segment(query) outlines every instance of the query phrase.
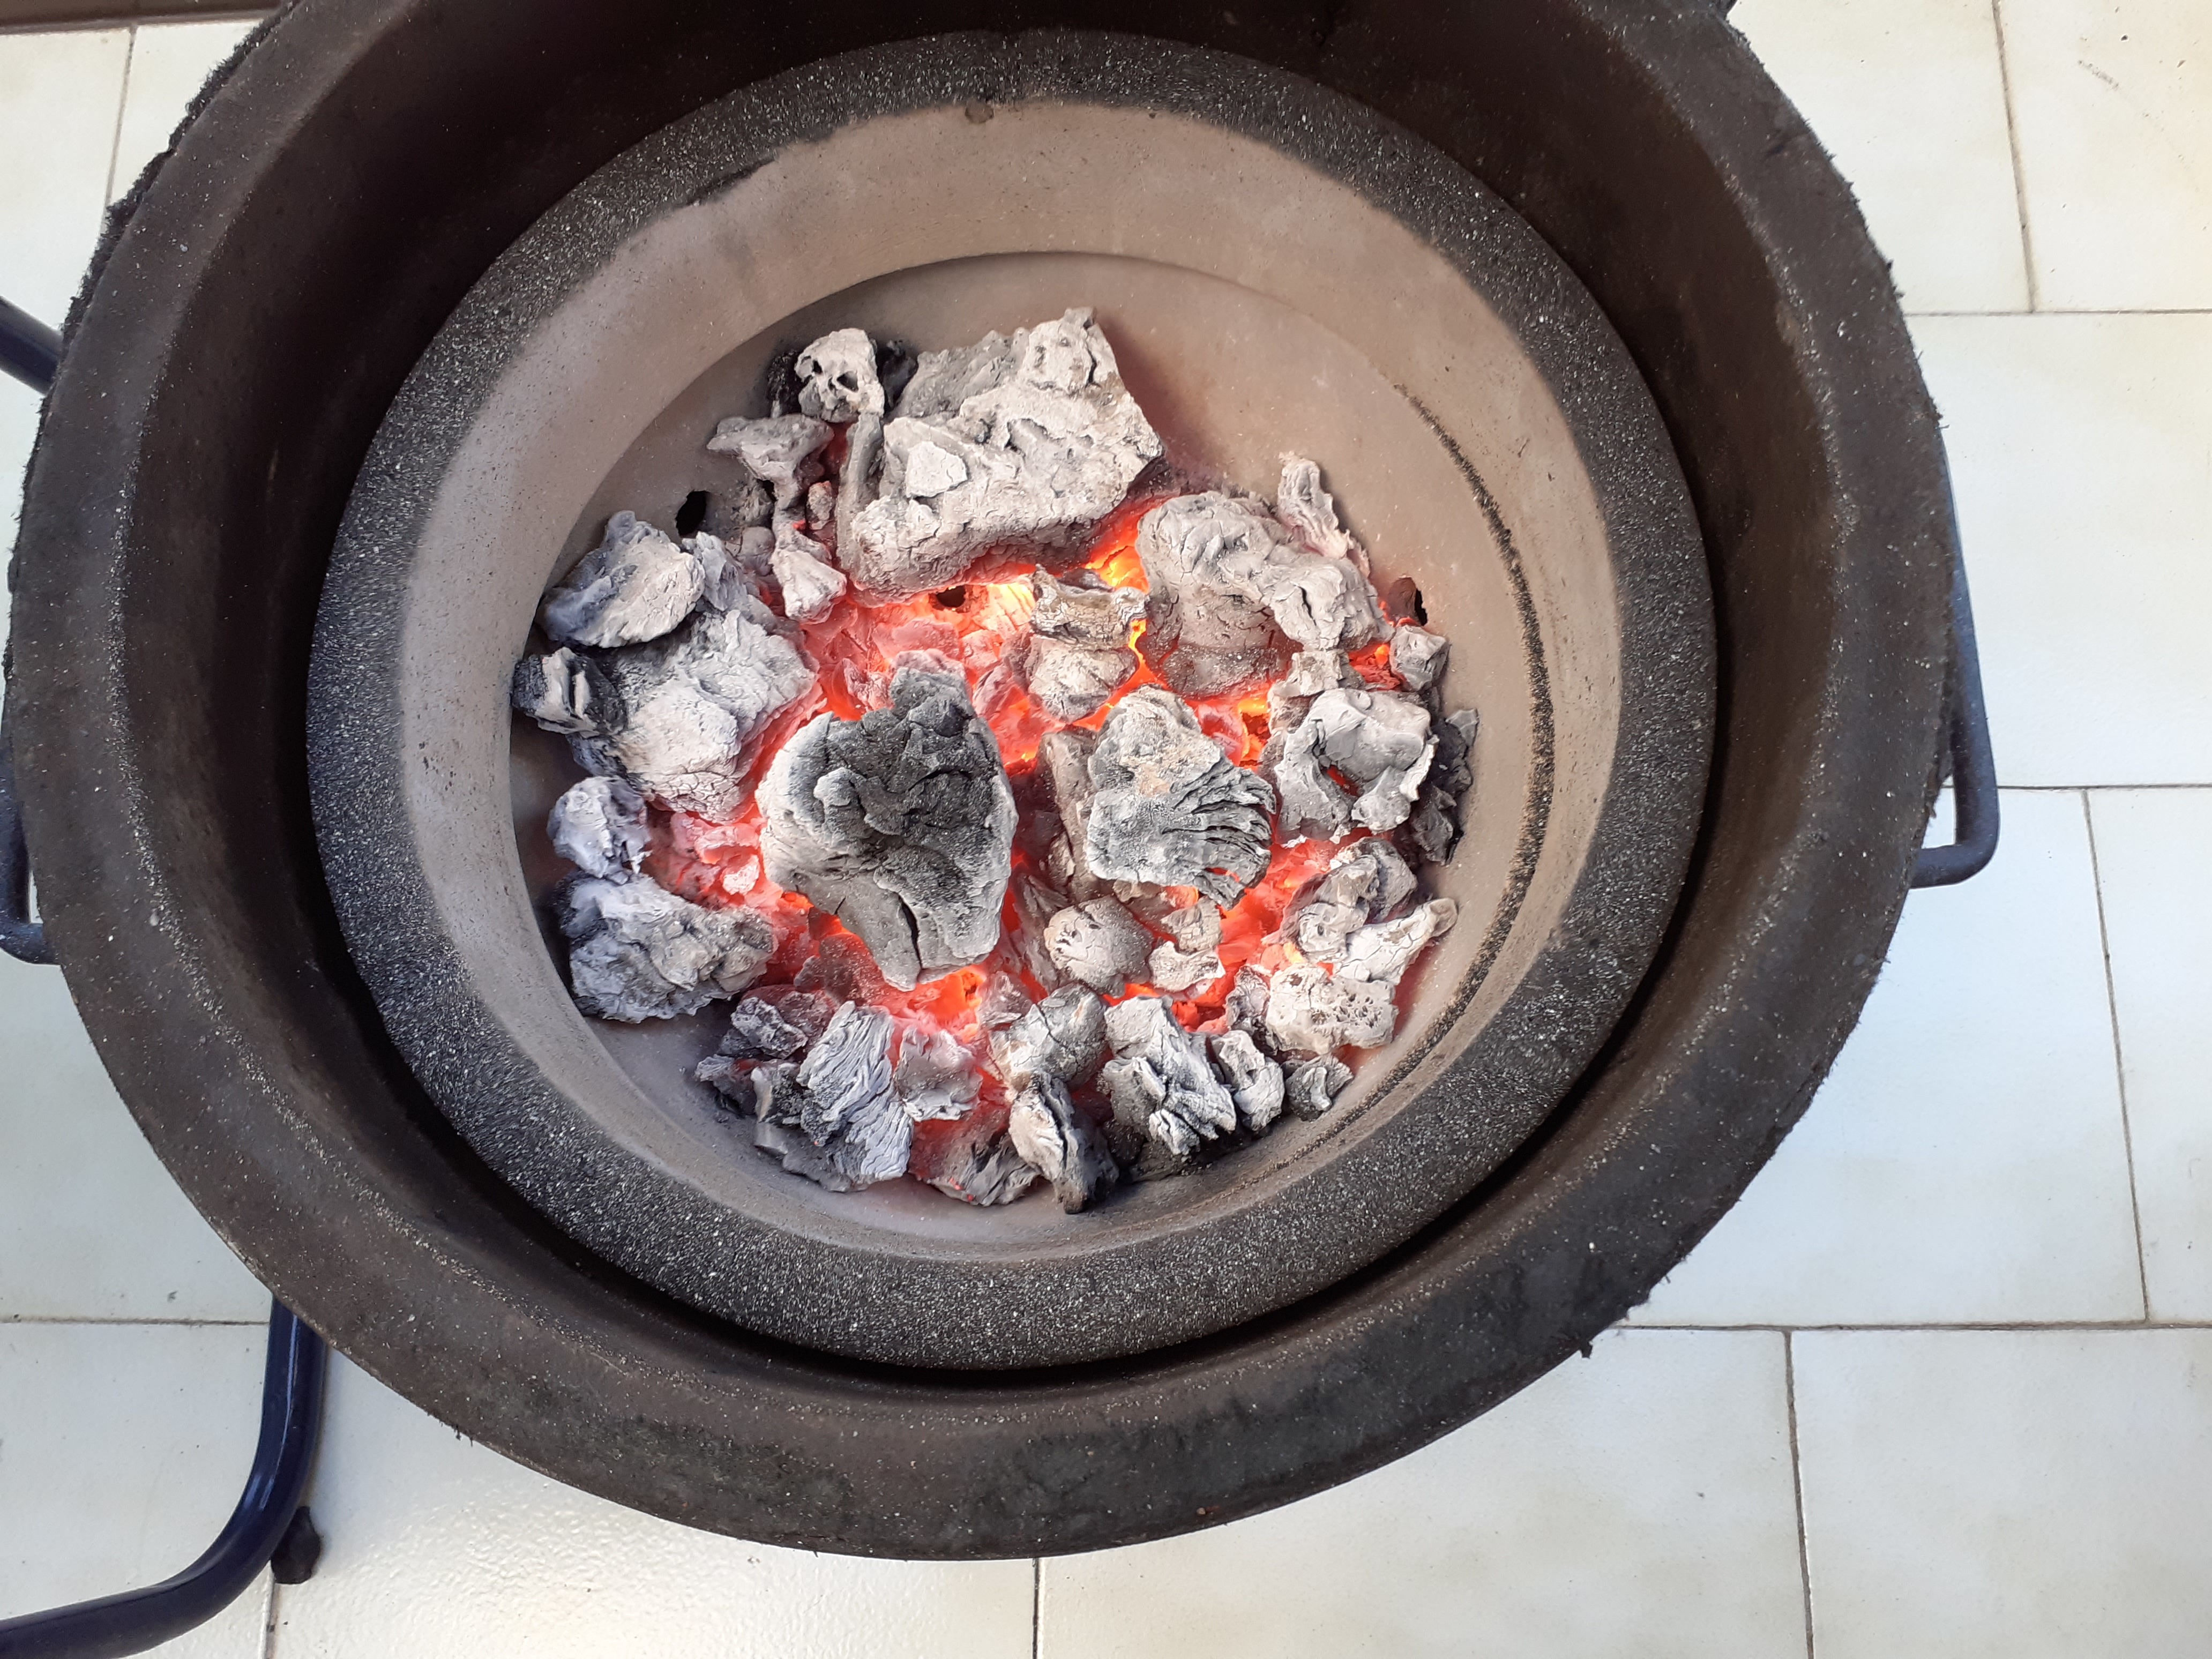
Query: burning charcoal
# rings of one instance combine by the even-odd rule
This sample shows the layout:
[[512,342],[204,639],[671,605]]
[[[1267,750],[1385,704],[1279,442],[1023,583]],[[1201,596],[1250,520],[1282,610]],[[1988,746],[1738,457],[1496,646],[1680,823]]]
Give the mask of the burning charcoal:
[[629,1023],[695,1012],[710,1002],[737,994],[758,978],[775,945],[767,921],[750,911],[704,908],[666,890],[643,874],[617,877],[569,877],[555,889],[554,901],[561,930],[569,943],[572,989],[580,1009],[590,1017]]
[[1217,951],[1221,939],[1220,914],[1212,904],[1202,902],[1169,912],[1161,923],[1172,939],[1157,945],[1150,954],[1150,982],[1166,991],[1185,991],[1212,982],[1224,972]]
[[915,1173],[939,1191],[971,1205],[988,1206],[1012,1202],[1024,1195],[1038,1177],[1038,1172],[1012,1145],[1003,1125],[982,1122],[979,1116],[967,1121],[946,1143],[933,1147],[931,1163],[915,1167]]
[[1021,641],[1010,659],[1022,684],[1039,706],[1057,720],[1080,720],[1097,712],[1139,667],[1137,653],[1125,647],[1102,647],[1071,643],[1039,634]]
[[546,634],[560,643],[605,647],[625,646],[656,639],[677,627],[700,601],[704,577],[700,561],[660,532],[625,511],[610,519],[602,540],[547,596],[539,616]]
[[580,763],[597,773],[617,772],[652,799],[720,823],[732,818],[744,803],[751,747],[778,714],[812,687],[814,676],[793,641],[771,629],[776,619],[757,600],[747,595],[726,611],[702,611],[667,638],[608,659],[618,717],[595,737],[573,739]]
[[702,572],[702,602],[718,611],[728,611],[748,598],[757,598],[751,572],[739,555],[719,537],[703,531],[684,540],[683,547],[697,562]]
[[1235,1103],[1240,1124],[1249,1133],[1264,1132],[1281,1113],[1285,1087],[1283,1068],[1276,1061],[1262,1054],[1249,1035],[1240,1030],[1212,1036],[1207,1043],[1218,1073],[1225,1080]]
[[1417,878],[1393,844],[1382,837],[1365,837],[1336,853],[1325,873],[1295,898],[1283,933],[1307,958],[1328,964],[1345,960],[1352,938],[1362,929],[1390,917],[1415,891]]
[[1224,1006],[1222,1018],[1223,1030],[1240,1031],[1252,1037],[1263,1052],[1273,1053],[1274,1042],[1265,1024],[1270,982],[1268,975],[1260,969],[1249,965],[1240,968]]
[[1366,684],[1343,651],[1301,651],[1294,653],[1284,675],[1270,685],[1267,693],[1270,741],[1265,758],[1270,765],[1278,758],[1289,735],[1303,723],[1315,699],[1329,690],[1359,690]]
[[1249,501],[1216,493],[1176,497],[1148,513],[1140,525],[1137,545],[1150,593],[1147,628],[1139,642],[1145,659],[1167,684],[1183,696],[1208,697],[1273,678],[1281,671],[1288,648],[1261,595],[1257,574],[1288,540],[1287,532]]
[[885,978],[901,990],[988,957],[999,939],[1000,907],[1009,882],[1015,807],[994,737],[969,706],[965,678],[901,659],[891,678],[892,706],[848,721],[824,714],[805,726],[775,756],[761,785],[762,847],[769,880],[801,893],[865,939]]
[[1111,349],[1088,310],[1071,310],[1060,319],[1018,331],[1011,341],[994,333],[965,350],[926,353],[885,427],[877,495],[853,514],[839,557],[861,586],[886,596],[908,597],[956,583],[985,550],[1011,542],[1055,547],[1071,544],[1120,503],[1143,466],[1161,453],[1160,441],[1123,386]]
[[1224,909],[1264,872],[1270,859],[1274,792],[1265,781],[1231,764],[1181,700],[1158,687],[1144,687],[1125,698],[1109,716],[1089,764],[1095,794],[1085,828],[1085,849],[1089,869],[1102,879],[1192,887]]
[[1146,614],[1147,595],[1143,589],[1110,587],[1091,576],[1091,584],[1082,581],[1086,571],[1064,583],[1039,570],[1028,579],[1037,603],[1029,622],[1032,630],[1040,635],[1075,644],[1101,647],[1125,647],[1131,627]]
[[1397,1012],[1389,988],[1314,965],[1284,969],[1272,978],[1267,1018],[1269,1030],[1279,1051],[1296,1054],[1326,1054],[1340,1047],[1375,1048],[1389,1041],[1395,1027]]
[[1462,833],[1461,799],[1473,781],[1472,755],[1479,723],[1476,712],[1466,709],[1433,724],[1437,750],[1406,828],[1406,835],[1425,863],[1443,863],[1449,859]]
[[635,872],[650,842],[645,799],[635,788],[617,778],[592,777],[579,782],[559,797],[550,812],[548,829],[556,853],[589,874],[605,877]]
[[848,1002],[842,1006],[828,1028],[799,1065],[796,1081],[805,1094],[799,1124],[808,1139],[828,1152],[837,1171],[856,1185],[873,1184],[904,1174],[913,1123],[894,1088],[890,1052],[894,1025],[889,1013]]
[[1003,958],[1044,987],[1059,988],[1065,978],[1046,945],[1045,930],[1051,919],[1067,907],[1067,896],[1024,867],[1014,871],[1008,886],[1017,924],[1002,941]]
[[1120,1172],[1097,1127],[1073,1106],[1065,1085],[1054,1077],[1035,1078],[1021,1090],[1010,1111],[1007,1135],[1017,1152],[1051,1183],[1065,1212],[1079,1212],[1118,1184]]
[[1052,878],[1072,897],[1079,901],[1099,896],[1105,885],[1090,868],[1085,845],[1089,819],[1095,793],[1089,766],[1099,738],[1095,732],[1066,729],[1047,734],[1039,745],[1035,774],[1060,819],[1060,831],[1049,839],[1044,860]]
[[820,556],[825,550],[803,535],[789,532],[776,540],[769,560],[773,574],[782,593],[784,615],[800,623],[816,620],[826,613],[848,589],[848,577]]
[[720,1054],[702,1059],[693,1071],[696,1080],[711,1085],[720,1096],[750,1112],[756,1098],[750,1063]]
[[884,414],[885,406],[883,388],[877,377],[875,346],[867,335],[858,328],[845,328],[820,337],[801,351],[793,364],[799,384],[797,403],[805,415],[835,424],[847,424],[863,413]]
[[1401,624],[1392,636],[1389,647],[1390,668],[1411,693],[1425,694],[1439,685],[1449,663],[1449,642],[1441,635],[1409,623]]
[[1045,945],[1062,975],[1110,996],[1121,996],[1130,979],[1142,979],[1146,973],[1152,938],[1122,904],[1112,897],[1101,897],[1061,910],[1046,925]]
[[[1412,812],[1435,751],[1429,711],[1419,699],[1399,694],[1364,690],[1330,690],[1316,697],[1299,726],[1289,734],[1273,770],[1285,805],[1285,846],[1309,838],[1335,840],[1354,824],[1383,832],[1404,823]],[[1360,787],[1355,800],[1334,781],[1333,774]]]
[[996,1032],[1015,1024],[1034,1006],[1018,979],[1006,973],[994,972],[988,975],[978,1003],[978,1024],[986,1032]]
[[735,454],[755,476],[772,486],[804,486],[802,472],[834,435],[831,426],[805,415],[792,414],[758,419],[731,418],[720,422],[707,445],[709,453]]
[[1114,1126],[1108,1137],[1124,1163],[1133,1164],[1138,1179],[1176,1172],[1187,1165],[1198,1144],[1237,1127],[1236,1099],[1211,1069],[1203,1040],[1178,1024],[1164,1000],[1139,996],[1114,1006],[1105,1012],[1106,1032],[1115,1056],[1101,1069],[1100,1082],[1114,1105]]
[[757,996],[747,996],[735,1006],[730,1017],[731,1031],[721,1040],[721,1056],[757,1060],[787,1060],[805,1049],[811,1039],[808,1031],[785,1018],[776,1006]]
[[784,1022],[799,1030],[806,1045],[818,1040],[834,1017],[839,1001],[820,991],[788,984],[754,988],[747,999],[766,1004]]
[[1330,1109],[1352,1075],[1348,1066],[1331,1056],[1320,1056],[1291,1067],[1285,1078],[1285,1099],[1288,1109],[1301,1120],[1312,1121]]
[[1340,973],[1394,988],[1414,957],[1433,940],[1449,930],[1457,920],[1457,905],[1450,899],[1436,899],[1423,904],[1400,919],[1364,927],[1351,937],[1340,961]]
[[1365,549],[1342,527],[1333,499],[1322,486],[1318,465],[1304,456],[1285,454],[1276,505],[1276,517],[1308,550],[1325,557],[1349,562],[1364,577],[1372,574]]
[[1094,1075],[1105,1053],[1104,1006],[1097,994],[1081,987],[1068,986],[1052,993],[991,1039],[994,1064],[1007,1089],[1018,1091],[1036,1078],[1048,1077],[1073,1085],[1085,1083]]
[[908,1117],[915,1121],[962,1118],[974,1107],[982,1082],[972,1054],[949,1032],[940,1030],[927,1033],[911,1027],[902,1031],[893,1084]]
[[518,661],[511,680],[511,705],[546,729],[566,735],[590,738],[621,722],[623,714],[621,694],[599,663],[563,646],[547,655],[527,655]]
[[856,1183],[843,1174],[832,1152],[817,1146],[798,1130],[763,1118],[755,1123],[755,1144],[757,1148],[778,1158],[786,1171],[808,1178],[830,1191],[841,1193],[854,1190]]
[[1212,696],[1277,676],[1288,653],[1285,636],[1307,650],[1352,650],[1378,637],[1383,625],[1371,585],[1352,563],[1304,551],[1259,502],[1217,492],[1171,499],[1145,516],[1136,543],[1150,589],[1149,621],[1139,647],[1163,680],[1186,696]]

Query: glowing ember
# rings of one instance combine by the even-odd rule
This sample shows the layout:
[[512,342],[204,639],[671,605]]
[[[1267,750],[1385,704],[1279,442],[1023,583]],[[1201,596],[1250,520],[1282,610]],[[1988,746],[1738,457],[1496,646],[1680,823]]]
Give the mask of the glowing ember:
[[1172,1175],[1267,1131],[1280,1113],[1325,1113],[1351,1076],[1338,1052],[1388,1042],[1408,967],[1455,919],[1449,900],[1420,902],[1413,865],[1449,856],[1468,780],[1474,715],[1442,708],[1446,641],[1384,605],[1311,460],[1286,456],[1279,501],[1151,487],[1160,449],[1087,311],[956,352],[921,354],[843,329],[790,358],[763,417],[723,421],[709,447],[740,457],[756,480],[687,539],[619,514],[599,548],[549,593],[540,622],[554,647],[517,665],[515,708],[568,738],[586,777],[555,809],[554,846],[580,870],[555,890],[579,1005],[594,1017],[638,1021],[734,1000],[727,1036],[696,1075],[755,1122],[756,1142],[791,1171],[839,1191],[908,1174],[968,1203],[1009,1202],[1041,1180],[1073,1211],[1128,1180]]

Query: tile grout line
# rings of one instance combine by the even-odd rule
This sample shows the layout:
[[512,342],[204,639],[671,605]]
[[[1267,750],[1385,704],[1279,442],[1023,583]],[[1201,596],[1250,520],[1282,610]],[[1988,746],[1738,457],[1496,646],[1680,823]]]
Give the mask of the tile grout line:
[[2090,793],[2086,787],[2081,793],[2081,810],[2090,851],[2105,978],[2124,1152],[2126,1158],[2130,1204],[2144,1322],[2149,1323],[2151,1314],[2148,1288],[2147,1259],[2143,1243],[2122,1036],[2118,1011],[2116,985]]
[[1042,1659],[1042,1558],[1032,1558],[1032,1649],[1030,1659]]
[[2146,316],[2191,317],[2212,315],[2212,307],[2039,307],[2032,310],[2015,307],[1986,307],[1969,309],[1901,309],[1908,322],[1923,319],[2015,319],[2030,317],[2054,319],[2099,319]]
[[2014,184],[2015,204],[2029,313],[2040,310],[2039,283],[2033,253],[2024,172],[2004,25],[2002,13],[2003,0],[1990,0],[1990,13],[1995,33],[2001,85],[2007,120],[2008,152]]
[[1807,1659],[1816,1659],[1811,1577],[1798,1417],[1795,1392],[1793,1332],[1785,1328],[1781,1333],[1784,1348],[1785,1392],[1804,1628]]
[[102,206],[103,219],[108,207],[115,200],[115,176],[119,155],[120,138],[127,107],[138,27],[133,24],[126,35],[125,55],[113,129],[112,132],[109,164],[106,173]]
[[264,1638],[259,1659],[274,1659],[276,1644],[276,1632],[278,1619],[278,1600],[285,1588],[272,1577],[270,1584],[264,1625]]
[[0,1315],[0,1330],[15,1326],[80,1326],[106,1328],[124,1327],[252,1328],[266,1325],[267,1317],[229,1319],[176,1317],[169,1318],[82,1316]]

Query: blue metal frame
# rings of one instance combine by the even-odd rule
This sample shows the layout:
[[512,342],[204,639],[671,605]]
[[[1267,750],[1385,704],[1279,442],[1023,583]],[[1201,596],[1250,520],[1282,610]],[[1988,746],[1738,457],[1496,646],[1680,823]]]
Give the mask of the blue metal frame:
[[[185,1570],[151,1587],[0,1621],[0,1659],[115,1659],[148,1650],[205,1622],[240,1596],[272,1562],[281,1582],[300,1582],[311,1573],[321,1544],[302,1501],[319,1437],[328,1352],[321,1339],[282,1304],[272,1304],[258,1443],[246,1487],[229,1521],[212,1545]],[[0,949],[23,962],[46,964],[55,960],[42,927],[30,915],[30,874],[6,720],[0,715]],[[62,340],[55,332],[0,299],[0,368],[44,392],[58,370]]]

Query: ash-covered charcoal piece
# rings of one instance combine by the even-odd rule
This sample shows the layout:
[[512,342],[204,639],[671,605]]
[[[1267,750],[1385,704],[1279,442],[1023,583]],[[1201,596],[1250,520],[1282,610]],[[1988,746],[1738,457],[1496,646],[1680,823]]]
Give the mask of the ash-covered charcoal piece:
[[1085,852],[1091,872],[1102,879],[1194,888],[1217,905],[1226,909],[1266,871],[1271,854],[1275,793],[1265,780],[1231,763],[1181,700],[1163,689],[1147,686],[1126,696],[1109,714],[1089,764],[1094,793],[1085,828]]
[[748,599],[758,599],[756,574],[736,549],[718,536],[703,531],[684,539],[682,547],[698,562],[702,574],[701,603],[717,611],[728,611]]
[[1234,1030],[1209,1036],[1207,1045],[1217,1072],[1224,1080],[1235,1103],[1239,1123],[1248,1133],[1261,1133],[1279,1116],[1284,1106],[1285,1084],[1283,1068],[1278,1062],[1262,1053],[1249,1033]]
[[1021,684],[1038,706],[1055,720],[1073,721],[1087,718],[1103,708],[1138,668],[1137,653],[1124,647],[1098,647],[1070,643],[1038,634],[1018,641],[1008,655]]
[[1417,890],[1417,877],[1391,841],[1377,836],[1357,840],[1334,854],[1326,871],[1293,897],[1282,933],[1305,957],[1333,964],[1344,959],[1353,937],[1362,929],[1395,915]]
[[[1385,832],[1406,822],[1414,808],[1436,752],[1430,712],[1419,699],[1401,694],[1363,689],[1332,689],[1316,697],[1297,727],[1288,734],[1272,770],[1285,805],[1283,842],[1288,847],[1307,838],[1336,840],[1354,826]],[[1334,781],[1341,777],[1359,789],[1356,799]]]
[[1397,1012],[1389,988],[1315,965],[1305,965],[1278,971],[1271,981],[1267,1019],[1276,1048],[1284,1054],[1326,1054],[1340,1048],[1374,1048],[1388,1042],[1395,1029]]
[[886,980],[902,989],[985,958],[999,940],[1001,906],[1011,875],[1015,807],[995,738],[971,708],[963,676],[902,659],[891,677],[891,706],[848,721],[824,714],[805,726],[775,755],[760,787],[763,853],[769,879],[836,916],[866,943]]
[[793,532],[777,538],[769,557],[770,570],[782,594],[784,614],[796,622],[811,622],[825,617],[848,589],[848,577],[827,560],[825,549],[804,535]]
[[1365,549],[1342,526],[1332,496],[1323,487],[1319,465],[1311,459],[1294,453],[1283,455],[1275,516],[1310,552],[1352,563],[1364,577],[1371,576],[1371,565]]
[[591,777],[571,787],[556,802],[549,816],[548,830],[556,853],[587,874],[608,877],[635,872],[651,842],[644,795],[628,783],[617,778]]
[[1441,864],[1449,860],[1462,833],[1462,799],[1474,781],[1473,753],[1480,721],[1475,710],[1462,710],[1433,724],[1437,748],[1414,807],[1401,832],[1425,863]]
[[600,664],[592,657],[563,646],[549,653],[527,655],[518,660],[510,682],[510,705],[548,731],[572,737],[593,738],[620,725],[624,713],[620,692]]
[[1429,694],[1439,686],[1449,661],[1449,642],[1443,635],[1412,623],[1401,623],[1392,634],[1389,653],[1389,667],[1408,690],[1416,694]]
[[1152,599],[1140,650],[1163,680],[1185,696],[1212,696],[1277,677],[1293,643],[1308,651],[1358,649],[1380,636],[1384,625],[1370,582],[1349,560],[1310,552],[1261,503],[1218,491],[1169,500],[1146,515],[1139,527],[1137,545]]
[[916,1121],[960,1119],[975,1106],[982,1080],[973,1054],[948,1031],[908,1026],[900,1034],[897,1060],[893,1072],[893,1085],[909,1119]]
[[861,586],[886,597],[909,597],[957,582],[986,550],[1015,542],[1050,550],[1069,545],[1121,503],[1142,468],[1161,453],[1161,442],[1122,384],[1111,348],[1087,308],[1005,337],[994,333],[966,350],[925,353],[884,428],[881,465],[873,497],[850,513],[839,558]]
[[978,1000],[977,1017],[979,1026],[986,1032],[997,1033],[1017,1024],[1035,1005],[1018,978],[1005,971],[994,971],[988,974]]
[[1012,1202],[1024,1196],[1039,1178],[1039,1172],[1013,1145],[1004,1121],[987,1121],[980,1112],[962,1121],[951,1134],[927,1144],[917,1139],[909,1172],[944,1194],[976,1206],[992,1206]]
[[729,1032],[720,1040],[720,1055],[741,1060],[786,1060],[800,1054],[819,1032],[811,1032],[787,1017],[778,1004],[752,994],[740,1000],[732,1010]]
[[1450,930],[1456,921],[1458,907],[1453,900],[1440,897],[1421,904],[1402,917],[1363,927],[1352,935],[1342,953],[1338,971],[1353,977],[1395,988],[1413,959],[1434,940]]
[[1108,885],[1090,867],[1086,847],[1089,820],[1097,790],[1091,775],[1091,759],[1097,746],[1098,733],[1086,730],[1064,729],[1046,734],[1039,745],[1034,774],[1059,819],[1059,829],[1048,837],[1045,850],[1046,873],[1070,897],[1079,902],[1103,894]]
[[1305,1121],[1315,1120],[1331,1109],[1352,1076],[1348,1066],[1334,1057],[1324,1055],[1303,1061],[1291,1067],[1285,1075],[1285,1103],[1293,1115]]
[[1019,1091],[1010,1110],[1007,1137],[1019,1155],[1050,1182],[1064,1212],[1072,1213],[1082,1211],[1118,1184],[1121,1173],[1097,1127],[1074,1105],[1064,1084],[1052,1075],[1035,1077]]
[[[766,1005],[780,1019],[801,1032],[804,1045],[810,1045],[820,1038],[836,1013],[840,1000],[822,991],[789,984],[753,987],[747,1000]],[[724,1053],[732,1052],[725,1042]]]
[[1211,1068],[1203,1038],[1179,1024],[1166,1000],[1139,996],[1111,1006],[1105,1012],[1106,1034],[1114,1055],[1100,1071],[1100,1084],[1113,1103],[1114,1115],[1107,1138],[1118,1159],[1140,1180],[1181,1172],[1188,1166],[1200,1144],[1237,1127],[1236,1099]]
[[634,874],[614,877],[580,875],[568,878],[554,889],[553,902],[560,929],[568,942],[571,984],[577,1006],[587,1016],[626,1023],[694,1013],[709,1003],[739,994],[759,977],[774,950],[774,934],[765,920],[748,910],[704,908],[666,890],[647,876]]
[[755,477],[781,496],[788,489],[801,495],[811,479],[810,466],[835,434],[830,423],[801,413],[757,418],[733,417],[721,421],[705,446],[710,453],[735,455]]
[[1146,614],[1148,598],[1143,589],[1110,586],[1088,571],[1079,572],[1064,581],[1043,571],[1032,572],[1029,580],[1036,604],[1029,623],[1034,633],[1073,644],[1101,647],[1126,647],[1130,629]]
[[711,453],[734,454],[774,491],[769,566],[784,596],[785,614],[798,621],[811,620],[825,613],[847,590],[847,577],[830,562],[827,548],[805,532],[811,521],[808,491],[819,479],[821,453],[835,434],[831,423],[807,414],[787,414],[756,419],[733,418],[721,422],[706,446]]
[[540,608],[540,623],[548,635],[562,644],[601,647],[629,646],[656,639],[678,626],[700,601],[706,576],[699,557],[629,511],[610,519],[602,540],[550,592]]
[[1106,896],[1062,909],[1046,925],[1045,946],[1061,975],[1109,996],[1121,996],[1130,981],[1146,977],[1152,937],[1121,902]]
[[799,1066],[795,1080],[804,1094],[799,1125],[808,1139],[826,1152],[837,1171],[855,1186],[871,1185],[905,1173],[913,1122],[895,1089],[891,1050],[895,1025],[887,1012],[844,1003]]
[[615,717],[590,734],[572,734],[572,747],[586,770],[623,776],[652,800],[720,823],[732,819],[744,804],[753,746],[778,714],[812,689],[816,675],[772,613],[748,593],[726,611],[702,611],[663,640],[611,655],[605,659]]
[[[870,484],[880,460],[888,395],[878,373],[879,349],[862,330],[847,327],[821,337],[803,349],[794,362],[799,408],[805,414],[848,428],[846,447],[836,489],[819,501],[811,491],[808,515],[815,544],[836,549],[852,538],[854,519],[870,498]],[[819,611],[791,610],[786,613],[806,619]],[[844,574],[837,572],[836,595],[845,589]]]
[[1222,937],[1220,912],[1204,900],[1169,912],[1160,924],[1170,937],[1151,950],[1148,981],[1164,991],[1181,992],[1207,985],[1222,976],[1224,970],[1218,952]]
[[1050,994],[991,1038],[992,1063],[1008,1090],[1018,1091],[1036,1078],[1048,1077],[1070,1085],[1085,1084],[1095,1074],[1106,1052],[1105,1006],[1094,992],[1079,986],[1066,986]]

